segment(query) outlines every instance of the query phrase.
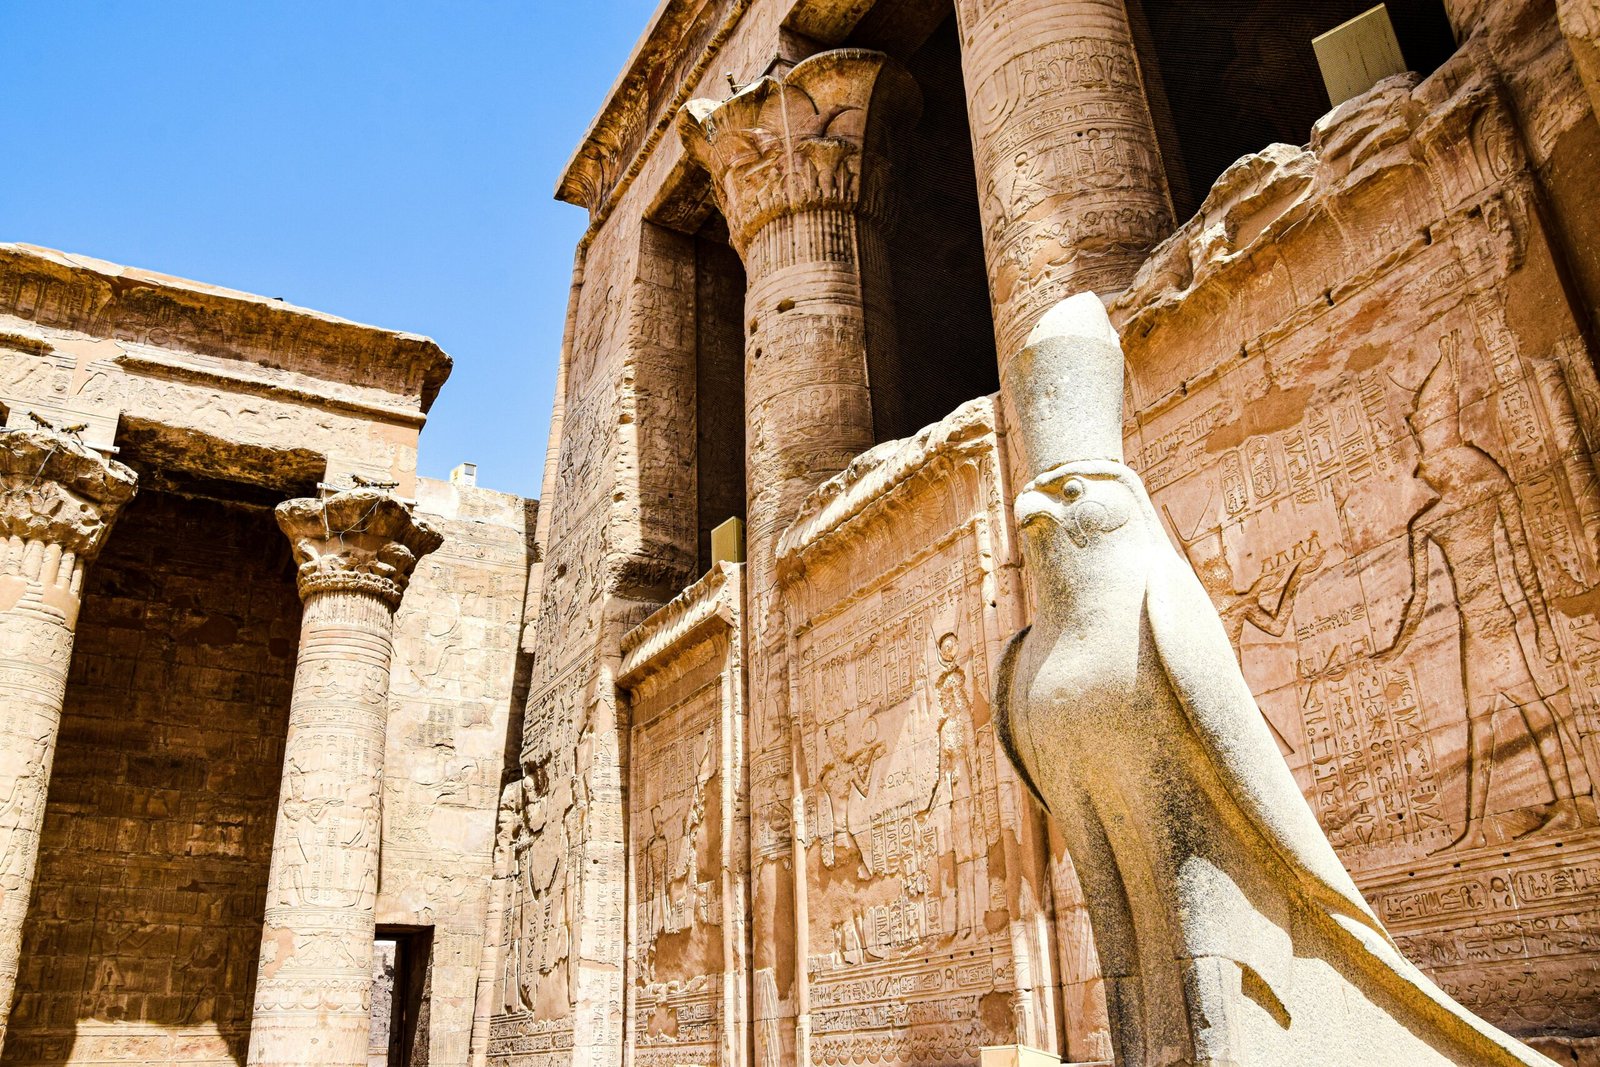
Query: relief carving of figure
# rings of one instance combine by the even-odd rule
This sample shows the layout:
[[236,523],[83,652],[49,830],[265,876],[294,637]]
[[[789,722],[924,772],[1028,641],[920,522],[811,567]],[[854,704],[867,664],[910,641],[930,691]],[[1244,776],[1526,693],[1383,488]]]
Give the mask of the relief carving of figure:
[[307,796],[306,783],[314,773],[302,765],[298,754],[291,754],[286,763],[287,796],[282,800],[280,817],[288,825],[292,840],[287,868],[288,876],[283,879],[280,904],[293,906],[320,902],[318,898],[326,891],[323,867],[325,860],[333,810],[344,805],[343,797],[322,795]]
[[[1495,719],[1500,711],[1513,712],[1533,743],[1553,797],[1541,820],[1524,834],[1564,831],[1580,825],[1569,762],[1582,757],[1565,751],[1560,728],[1533,668],[1534,658],[1553,666],[1560,658],[1514,485],[1504,469],[1488,454],[1464,438],[1453,362],[1447,353],[1433,368],[1420,386],[1407,421],[1418,451],[1416,474],[1436,495],[1408,522],[1411,585],[1394,638],[1376,657],[1383,661],[1401,654],[1421,625],[1427,606],[1431,544],[1441,552],[1460,620],[1460,668],[1467,715],[1467,820],[1458,838],[1443,848],[1476,848],[1488,844],[1484,826],[1494,754]],[[1533,657],[1525,644],[1525,619],[1533,635]]]
[[960,938],[969,938],[981,931],[988,898],[987,858],[991,832],[999,828],[991,826],[971,730],[973,713],[966,670],[957,662],[958,638],[952,631],[939,636],[936,643],[940,672],[934,686],[939,708],[939,764],[934,796],[928,810],[935,810],[941,792],[948,803],[953,850],[955,909],[955,933]]
[[44,801],[47,784],[44,775],[45,762],[54,734],[47,733],[29,740],[28,746],[12,745],[0,761],[10,786],[0,803],[0,835],[4,836],[0,848],[0,892],[17,892],[23,884],[22,871],[32,853],[32,843],[27,840],[35,823],[34,813]]
[[[1287,629],[1303,580],[1320,566],[1323,556],[1319,547],[1307,558],[1295,560],[1280,580],[1279,572],[1264,568],[1247,589],[1237,590],[1233,569],[1227,558],[1220,525],[1183,535],[1170,511],[1163,506],[1169,526],[1180,542],[1186,558],[1207,592],[1222,621],[1232,646],[1239,653],[1244,629],[1247,624],[1272,637],[1281,637]],[[1282,751],[1293,752],[1293,746],[1268,716],[1267,720]],[[1269,609],[1263,602],[1275,584],[1278,588],[1275,604]]]
[[[853,803],[858,803],[868,796],[874,764],[887,753],[886,746],[873,733],[866,744],[854,750],[850,749],[846,721],[823,728],[828,751],[819,776],[824,791],[818,813],[818,835],[822,848],[823,863],[831,869],[852,846],[849,813]],[[868,874],[863,867],[862,876]]]
[[[1220,525],[1185,535],[1181,533],[1170,511],[1163,507],[1170,527],[1177,536],[1187,559],[1210,597],[1236,650],[1247,624],[1272,637],[1282,637],[1293,614],[1302,581],[1320,566],[1323,556],[1319,548],[1309,558],[1294,560],[1286,574],[1264,568],[1251,585],[1245,590],[1236,589],[1233,569],[1227,559]],[[1275,603],[1269,609],[1263,602],[1275,585],[1278,589]]]

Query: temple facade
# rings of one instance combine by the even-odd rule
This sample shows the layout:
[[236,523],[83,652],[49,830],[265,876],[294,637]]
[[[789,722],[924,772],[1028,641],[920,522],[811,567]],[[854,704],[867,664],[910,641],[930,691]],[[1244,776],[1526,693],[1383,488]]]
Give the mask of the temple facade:
[[[1600,769],[1600,493],[1593,329],[1600,291],[1594,15],[1581,3],[1394,0],[1385,11],[1399,61],[1340,91],[1335,29],[1371,4],[1172,5],[1146,0],[671,0],[663,4],[561,179],[557,195],[591,215],[577,255],[524,640],[532,661],[523,737],[497,840],[493,985],[479,1005],[483,1052],[497,1065],[975,1064],[981,1047],[1022,1043],[1086,1065],[1112,1059],[1096,957],[1072,863],[995,745],[990,703],[1000,651],[1033,611],[1009,506],[1022,467],[997,387],[1045,309],[1086,289],[1106,300],[1128,356],[1124,451],[1216,604],[1283,755],[1344,862],[1406,953],[1467,1007],[1570,1064],[1600,1056],[1600,831],[1592,784]],[[710,532],[731,517],[744,520],[744,553],[712,552]]]
[[451,363],[431,340],[359,325],[272,300],[23,245],[0,247],[0,732],[0,956],[0,1063],[109,1064],[467,1063],[483,951],[497,808],[514,697],[534,506],[517,497],[416,476],[417,433]]
[[1043,312],[1071,293],[1099,294],[1127,352],[1123,450],[1218,610],[1281,753],[1342,860],[1405,954],[1469,1009],[1567,1065],[1600,1065],[1600,390],[1595,361],[1600,289],[1600,20],[1583,0],[1389,0],[1375,35],[1368,0],[1181,5],[1150,0],[664,0],[561,178],[556,195],[590,214],[576,257],[540,503],[415,473],[418,434],[451,363],[434,343],[267,299],[25,245],[0,251],[0,1064],[643,1067],[974,1066],[984,1047],[1027,1045],[1079,1066],[1112,1062],[1104,984],[1072,859],[998,746],[991,707],[1001,650],[1035,610],[1010,506],[1025,467],[999,383]]

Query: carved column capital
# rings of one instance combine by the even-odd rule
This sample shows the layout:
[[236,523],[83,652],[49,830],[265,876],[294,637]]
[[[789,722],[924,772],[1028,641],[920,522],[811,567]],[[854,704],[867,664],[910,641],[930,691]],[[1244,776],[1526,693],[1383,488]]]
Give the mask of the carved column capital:
[[381,600],[392,611],[399,605],[417,561],[442,543],[442,533],[413,513],[411,507],[389,493],[360,487],[323,498],[297,498],[280,503],[275,512],[280,527],[290,540],[298,567],[298,586],[303,601],[325,592],[361,592]]
[[135,493],[137,477],[126,465],[108,459],[69,435],[39,430],[0,430],[0,536],[59,547],[63,553],[72,553],[81,562],[87,562],[98,552],[120,509]]
[[920,93],[911,77],[887,54],[845,47],[811,56],[779,77],[763,76],[726,100],[694,99],[679,114],[679,132],[688,151],[711,175],[717,201],[728,221],[732,243],[742,254],[756,233],[771,220],[812,210],[827,209],[880,214],[885,183],[881,141],[887,130],[914,121],[920,111]]

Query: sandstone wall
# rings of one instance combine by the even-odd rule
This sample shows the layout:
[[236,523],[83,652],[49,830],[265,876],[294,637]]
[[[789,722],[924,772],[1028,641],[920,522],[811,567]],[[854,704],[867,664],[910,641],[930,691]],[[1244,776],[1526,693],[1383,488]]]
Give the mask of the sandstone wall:
[[[780,565],[793,677],[790,711],[798,751],[795,862],[800,867],[794,954],[810,1015],[809,1062],[959,1063],[976,1061],[979,1047],[1022,1040],[1037,1046],[1056,1043],[1057,992],[1053,987],[1042,826],[995,741],[990,712],[993,674],[1005,641],[1021,622],[995,406],[985,399],[970,403],[911,440],[879,446],[819,490],[785,538]],[[757,826],[789,812],[756,812]]]
[[383,796],[383,835],[376,914],[378,925],[432,933],[427,980],[427,1017],[412,1062],[463,1066],[468,1062],[478,979],[490,909],[494,835],[514,697],[519,679],[518,639],[528,570],[532,509],[521,498],[467,485],[419,479],[417,512],[445,533],[444,545],[419,561],[395,621],[395,658],[391,676]]
[[269,512],[145,491],[131,503],[88,578],[44,825],[37,888],[27,922],[16,998],[3,1060],[5,1064],[234,1064],[244,1059],[300,614],[287,545]]
[[[504,799],[488,1059],[510,1065],[629,1062],[733,1063],[791,1038],[760,1036],[764,1019],[793,1030],[810,1062],[938,1063],[967,1059],[983,1041],[1028,1038],[1086,1063],[1110,1058],[1093,953],[1070,863],[1049,840],[989,740],[987,699],[997,644],[1028,616],[1026,584],[1012,573],[1004,422],[991,401],[962,408],[919,436],[875,449],[815,497],[785,543],[784,588],[791,689],[772,695],[750,678],[748,752],[761,753],[793,728],[796,779],[752,766],[750,857],[798,876],[768,915],[751,917],[700,872],[739,870],[731,841],[692,816],[731,780],[706,773],[710,732],[726,649],[704,634],[639,653],[698,593],[645,620],[699,576],[695,406],[699,284],[695,232],[714,215],[705,176],[684,159],[670,122],[690,96],[717,96],[847,37],[864,3],[668,2],[562,182],[559,195],[592,213],[575,271],[524,643],[533,663],[519,774]],[[1308,150],[1278,146],[1240,162],[1151,261],[1116,310],[1131,362],[1128,450],[1224,611],[1265,710],[1332,838],[1407,947],[1462,999],[1515,1032],[1580,1035],[1593,1030],[1593,911],[1589,596],[1600,577],[1590,440],[1600,414],[1590,355],[1594,122],[1556,23],[1539,4],[1449,5],[1464,51],[1421,86],[1396,81],[1323,121]],[[725,943],[736,921],[755,919],[752,949],[771,961],[747,974],[745,1016],[707,1014],[739,954]],[[1471,468],[1472,491],[1452,490],[1463,509],[1493,498],[1497,517],[1438,504],[1413,471],[1424,447]],[[1415,632],[1382,664],[1372,657],[1395,632],[1410,587],[1427,593]],[[1467,767],[1467,708],[1493,727],[1487,756]],[[1488,765],[1485,815],[1469,820],[1465,781]],[[1481,651],[1500,681],[1471,680],[1461,667]],[[788,722],[766,723],[760,708],[788,703]],[[727,1044],[747,1017],[754,1040]]]
[[1600,715],[1600,647],[1593,593],[1600,584],[1600,490],[1593,459],[1600,407],[1583,303],[1565,283],[1565,250],[1525,146],[1533,142],[1484,49],[1470,45],[1421,85],[1396,78],[1323,118],[1306,150],[1277,145],[1232,167],[1195,217],[1156,252],[1116,307],[1131,370],[1127,453],[1221,611],[1280,746],[1336,848],[1405,950],[1463,1003],[1516,1035],[1592,1036],[1600,1003],[1595,952],[1600,951],[1600,837],[1592,793]]
[[632,722],[630,774],[628,992],[632,999],[624,1037],[638,1067],[747,1063],[750,1039],[748,893],[749,813],[745,799],[747,758],[742,567],[722,563],[625,639],[619,682],[628,692]]
[[541,557],[528,607],[523,647],[532,658],[516,796],[507,800],[515,815],[504,835],[506,891],[486,1052],[489,1062],[523,1065],[614,1062],[623,1049],[627,902],[624,789],[627,778],[627,725],[619,710],[615,676],[623,634],[697,578],[700,488],[695,475],[696,248],[690,234],[705,217],[706,190],[689,176],[670,126],[678,106],[704,78],[753,78],[769,61],[780,12],[745,0],[669,4],[662,14],[667,31],[641,54],[651,75],[625,113],[598,120],[597,136],[630,154],[647,143],[653,151],[637,165],[574,165],[560,195],[589,207],[594,224],[580,246],[568,314],[537,537]]

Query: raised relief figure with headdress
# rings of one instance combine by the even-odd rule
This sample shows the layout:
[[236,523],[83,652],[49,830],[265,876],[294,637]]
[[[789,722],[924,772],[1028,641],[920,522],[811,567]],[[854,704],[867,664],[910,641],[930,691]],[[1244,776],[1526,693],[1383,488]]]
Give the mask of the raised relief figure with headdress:
[[[1467,722],[1467,801],[1464,827],[1447,848],[1480,848],[1490,843],[1485,828],[1497,712],[1523,725],[1539,760],[1553,799],[1541,817],[1525,834],[1573,830],[1581,824],[1568,757],[1545,690],[1536,679],[1533,661],[1556,664],[1560,655],[1532,556],[1522,510],[1512,479],[1494,458],[1464,437],[1454,364],[1448,349],[1421,384],[1406,422],[1418,449],[1417,475],[1435,494],[1408,522],[1411,585],[1393,641],[1377,655],[1381,661],[1401,654],[1421,625],[1427,607],[1430,576],[1430,544],[1443,555],[1460,622],[1460,667]],[[1525,643],[1524,630],[1532,630],[1532,654]]]
[[1206,590],[1168,539],[1138,476],[1122,462],[1123,359],[1117,336],[1097,296],[1082,293],[1052,308],[1005,371],[1003,384],[1017,416],[1030,479],[1014,502],[1025,558],[1038,596],[1035,623],[1010,642],[997,675],[996,728],[1015,765],[1060,827],[1083,885],[1106,988],[1118,1065],[1222,1067],[1552,1064],[1455,1003],[1401,955],[1339,861],[1278,752]]

